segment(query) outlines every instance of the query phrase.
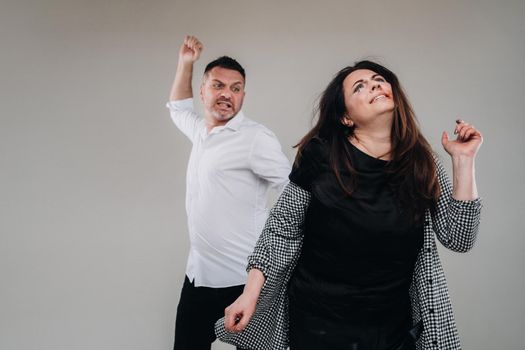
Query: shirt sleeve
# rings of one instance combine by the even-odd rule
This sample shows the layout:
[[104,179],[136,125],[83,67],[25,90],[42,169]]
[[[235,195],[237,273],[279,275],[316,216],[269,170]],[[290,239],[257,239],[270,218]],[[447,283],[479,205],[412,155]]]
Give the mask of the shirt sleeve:
[[441,191],[432,220],[434,230],[439,241],[447,248],[453,251],[460,252],[468,252],[473,246],[477,236],[480,220],[482,205],[482,199],[478,198],[473,200],[457,200],[452,197],[452,186],[446,172],[437,155],[434,155]]
[[281,146],[275,134],[266,129],[257,133],[252,144],[252,148],[250,154],[250,164],[253,172],[270,183],[281,191],[288,182],[288,178],[291,168],[289,160],[282,151]]
[[170,101],[165,105],[169,109],[171,118],[177,127],[193,142],[194,142],[198,128],[199,122],[202,120],[194,110],[193,101],[192,97],[187,99],[180,100],[174,101]]
[[329,156],[327,146],[320,138],[313,138],[304,148],[293,166],[292,171],[289,177],[290,181],[296,184],[307,191],[311,191],[312,182],[316,179],[321,172],[324,166],[328,165],[328,158]]

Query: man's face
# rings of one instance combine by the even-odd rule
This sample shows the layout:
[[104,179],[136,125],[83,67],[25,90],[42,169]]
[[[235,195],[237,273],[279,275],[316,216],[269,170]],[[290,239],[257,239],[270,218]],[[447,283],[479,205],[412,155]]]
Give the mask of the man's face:
[[240,111],[245,94],[244,87],[244,79],[238,71],[219,67],[214,67],[204,76],[204,80],[201,86],[200,95],[204,105],[207,120],[215,125],[224,125]]

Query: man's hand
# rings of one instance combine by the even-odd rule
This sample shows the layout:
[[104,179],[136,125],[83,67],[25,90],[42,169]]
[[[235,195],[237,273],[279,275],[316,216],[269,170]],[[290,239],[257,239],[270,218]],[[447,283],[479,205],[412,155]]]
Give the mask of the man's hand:
[[196,37],[192,36],[186,36],[183,43],[180,48],[179,53],[179,62],[184,63],[193,63],[198,60],[203,49],[203,45]]
[[193,64],[200,56],[203,49],[202,43],[194,36],[186,36],[179,50],[179,58],[177,70],[170,94],[170,101],[180,100],[193,97],[191,81],[192,83]]

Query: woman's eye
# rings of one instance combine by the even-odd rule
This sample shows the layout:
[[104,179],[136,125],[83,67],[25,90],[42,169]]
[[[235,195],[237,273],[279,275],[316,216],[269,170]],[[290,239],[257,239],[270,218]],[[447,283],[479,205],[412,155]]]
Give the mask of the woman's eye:
[[381,82],[385,82],[384,78],[380,77],[378,77],[374,80]]
[[354,89],[354,93],[361,91],[363,87],[363,84],[361,83],[357,85]]

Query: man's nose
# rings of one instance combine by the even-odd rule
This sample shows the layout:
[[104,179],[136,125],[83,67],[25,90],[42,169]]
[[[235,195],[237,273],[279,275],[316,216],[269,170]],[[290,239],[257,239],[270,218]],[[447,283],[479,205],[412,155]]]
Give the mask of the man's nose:
[[228,99],[231,98],[231,94],[230,91],[227,90],[223,90],[221,93],[221,97],[228,98]]

